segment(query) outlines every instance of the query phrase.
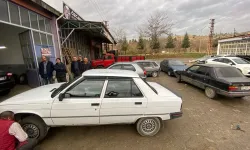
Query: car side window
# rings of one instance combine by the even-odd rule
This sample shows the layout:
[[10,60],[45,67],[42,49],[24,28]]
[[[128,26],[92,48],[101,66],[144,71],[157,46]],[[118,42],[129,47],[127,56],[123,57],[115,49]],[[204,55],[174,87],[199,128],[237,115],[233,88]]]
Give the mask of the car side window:
[[152,62],[152,64],[155,66],[153,67],[158,67],[158,64],[156,62]]
[[112,58],[112,56],[110,55],[106,56],[105,55],[105,60],[111,60]]
[[208,69],[209,68],[205,67],[201,66],[201,67],[198,68],[200,69],[197,69],[196,73],[202,75],[207,75]]
[[108,83],[104,98],[124,98],[139,97],[143,97],[143,95],[139,89],[134,82],[135,81],[129,80],[109,80]]
[[102,90],[105,80],[88,79],[87,79],[85,80],[84,80],[75,86],[71,87],[66,93],[70,95],[70,97],[88,98],[99,98],[101,94]]
[[134,67],[135,66],[129,65],[125,65],[127,64],[123,65],[123,70],[127,70],[136,71]]
[[186,70],[193,73],[194,73],[201,67],[199,66],[193,66],[188,69]]
[[115,65],[111,67],[109,68],[111,69],[121,69],[123,67],[120,65]]
[[233,63],[231,60],[227,59],[226,60],[224,57],[223,62],[227,64]]
[[218,62],[222,62],[224,61],[220,58],[216,58],[218,59],[216,59],[212,60]]

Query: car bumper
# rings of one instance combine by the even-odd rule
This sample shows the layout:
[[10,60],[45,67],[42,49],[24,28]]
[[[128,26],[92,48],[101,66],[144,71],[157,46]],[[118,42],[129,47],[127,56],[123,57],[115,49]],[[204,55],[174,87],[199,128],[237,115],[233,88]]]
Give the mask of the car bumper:
[[224,91],[220,92],[220,94],[228,97],[239,97],[246,96],[250,96],[250,91],[242,92],[229,92]]
[[170,113],[170,118],[171,120],[174,119],[182,117],[183,113],[181,112],[177,112],[173,113]]
[[14,87],[14,81],[12,80],[10,81],[4,81],[0,83],[0,91],[3,91],[11,89]]

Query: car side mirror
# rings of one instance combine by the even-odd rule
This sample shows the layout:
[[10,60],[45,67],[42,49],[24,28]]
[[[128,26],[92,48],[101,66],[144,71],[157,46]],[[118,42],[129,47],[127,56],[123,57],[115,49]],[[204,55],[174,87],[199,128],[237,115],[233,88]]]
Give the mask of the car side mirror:
[[59,96],[59,101],[61,101],[65,98],[70,98],[70,94],[68,93],[61,93]]
[[62,94],[59,94],[59,101],[62,101],[64,97],[64,93],[60,93]]

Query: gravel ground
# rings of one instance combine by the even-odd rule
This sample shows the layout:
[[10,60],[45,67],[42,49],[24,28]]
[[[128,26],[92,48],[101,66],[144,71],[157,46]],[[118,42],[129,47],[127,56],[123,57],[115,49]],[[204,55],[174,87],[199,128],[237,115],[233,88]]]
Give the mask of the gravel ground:
[[[134,125],[115,125],[101,126],[79,127],[69,127],[51,128],[45,140],[42,141],[36,148],[36,150],[100,150],[147,150],[156,149],[163,150],[167,149],[176,150],[228,150],[245,150],[250,149],[250,137],[248,133],[250,132],[250,108],[250,96],[242,99],[236,99],[221,97],[215,100],[211,100],[204,95],[204,91],[190,85],[183,83],[177,83],[175,77],[168,77],[165,73],[161,73],[159,77],[155,78],[148,78],[148,80],[157,82],[182,96],[183,100],[183,117],[177,119],[164,122],[164,128],[155,137],[140,137],[137,133]],[[238,124],[242,130],[234,130]],[[17,87],[16,90],[24,90],[24,88]],[[8,97],[1,97],[0,101],[6,98]],[[14,92],[15,94],[20,92]]]

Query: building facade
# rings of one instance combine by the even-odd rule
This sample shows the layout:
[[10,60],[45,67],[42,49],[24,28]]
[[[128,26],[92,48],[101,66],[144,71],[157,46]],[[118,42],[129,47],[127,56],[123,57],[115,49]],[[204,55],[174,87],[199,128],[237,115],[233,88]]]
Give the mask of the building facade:
[[[59,57],[63,58],[63,49],[71,49],[72,53],[68,57],[68,58],[74,55],[81,55],[90,59],[95,59],[101,57],[102,51],[102,43],[116,44],[111,34],[102,22],[97,22],[99,26],[95,26],[95,23],[83,20],[80,16],[75,19],[65,17],[58,19],[59,16],[66,15],[61,13],[42,1],[43,0],[0,0],[0,49],[1,47],[0,56],[0,70],[11,72],[15,75],[16,80],[21,81],[27,80],[28,84],[34,88],[43,84],[38,72],[38,67],[41,60],[41,56],[44,55],[55,64],[55,58]],[[74,11],[70,8],[70,15]],[[79,25],[87,25],[85,26],[76,26]],[[80,20],[76,19],[80,18]]]
[[231,38],[220,40],[218,42],[217,55],[250,55],[250,34],[249,36],[245,36],[239,37]]

